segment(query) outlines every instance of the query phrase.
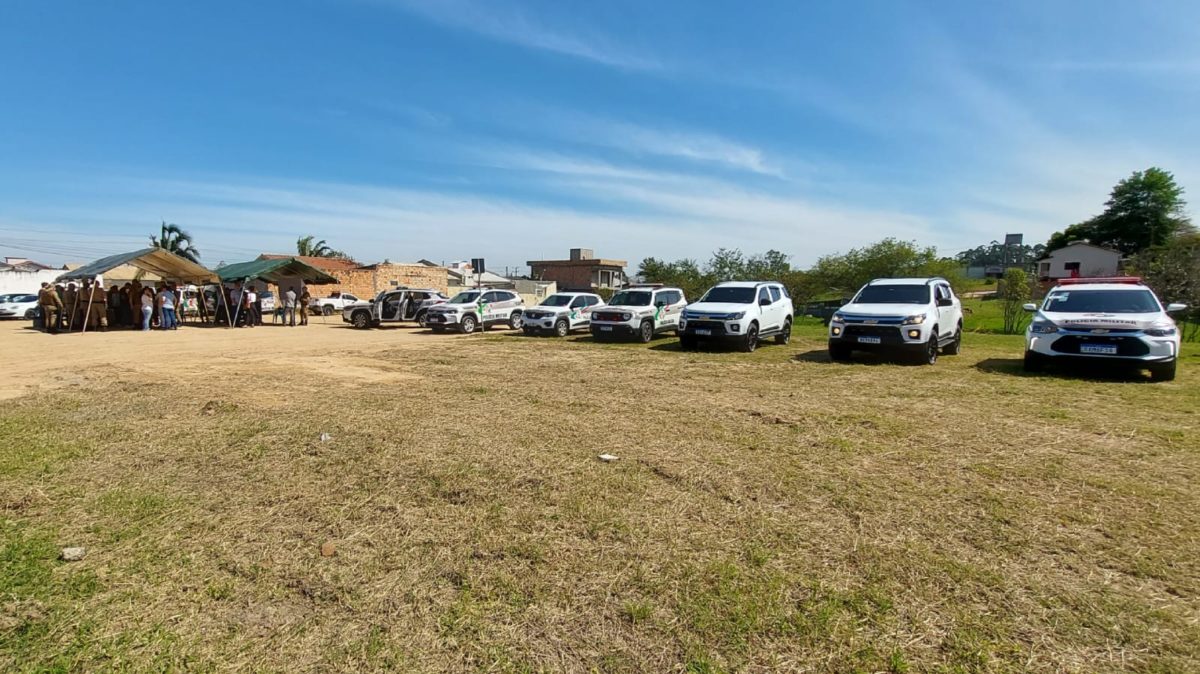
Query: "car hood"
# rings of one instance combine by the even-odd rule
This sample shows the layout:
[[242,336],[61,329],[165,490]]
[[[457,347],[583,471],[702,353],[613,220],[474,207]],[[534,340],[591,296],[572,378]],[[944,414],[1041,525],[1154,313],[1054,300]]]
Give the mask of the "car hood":
[[552,306],[543,306],[540,305],[536,306],[525,308],[525,313],[534,312],[541,312],[557,314],[566,314],[573,310],[566,307]]
[[752,309],[755,305],[751,304],[731,303],[705,302],[699,302],[687,305],[686,310],[692,312],[718,314],[727,314],[748,311]]
[[925,304],[885,304],[851,303],[841,307],[838,311],[844,315],[883,317],[903,317],[926,314],[929,310],[929,306]]
[[654,307],[642,305],[637,306],[623,305],[601,305],[593,307],[593,311],[609,311],[626,312],[638,314],[643,313],[651,313]]
[[1054,323],[1060,327],[1074,329],[1144,329],[1159,324],[1174,324],[1173,320],[1161,312],[1139,313],[1093,313],[1039,312],[1038,317]]

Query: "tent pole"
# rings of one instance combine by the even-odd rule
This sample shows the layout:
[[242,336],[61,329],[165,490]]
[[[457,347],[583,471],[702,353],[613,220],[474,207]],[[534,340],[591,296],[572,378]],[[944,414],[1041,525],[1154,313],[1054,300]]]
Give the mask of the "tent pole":
[[[245,280],[243,280],[243,285],[238,295],[237,306],[234,310],[233,319],[235,324],[240,311],[240,306],[243,302],[245,290]],[[235,327],[232,324],[231,327]]]
[[78,306],[78,292],[77,290],[74,303],[71,310],[71,314],[68,318],[67,323],[67,331],[69,332],[73,331],[75,314],[77,310]]
[[[88,321],[90,317],[90,309],[92,305],[92,300],[94,293],[94,288],[90,288],[87,307],[83,320],[81,334],[86,332]],[[96,280],[93,277],[93,286]]]
[[227,327],[232,329],[233,325],[228,306],[229,300],[228,296],[226,296],[223,282],[218,285],[221,296],[222,302],[224,305],[228,323]]

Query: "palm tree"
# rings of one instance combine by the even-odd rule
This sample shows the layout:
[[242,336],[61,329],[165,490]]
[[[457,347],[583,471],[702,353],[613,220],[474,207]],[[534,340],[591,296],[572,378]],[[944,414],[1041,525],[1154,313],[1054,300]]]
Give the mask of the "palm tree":
[[192,245],[192,235],[175,224],[162,221],[161,230],[158,236],[153,235],[149,236],[152,247],[161,248],[194,262],[199,263],[200,251]]
[[328,246],[325,240],[314,241],[315,236],[311,235],[307,235],[298,238],[297,243],[297,254],[301,256],[336,258],[345,257],[345,254]]

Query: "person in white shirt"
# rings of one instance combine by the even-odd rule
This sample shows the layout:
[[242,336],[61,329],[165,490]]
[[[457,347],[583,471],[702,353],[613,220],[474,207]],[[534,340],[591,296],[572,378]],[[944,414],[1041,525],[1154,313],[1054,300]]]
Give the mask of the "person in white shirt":
[[248,299],[249,309],[248,320],[250,325],[261,325],[261,308],[258,302],[258,296],[254,289],[250,288],[248,291]]
[[284,297],[284,323],[294,327],[296,324],[296,306],[297,296],[294,288],[289,288]]

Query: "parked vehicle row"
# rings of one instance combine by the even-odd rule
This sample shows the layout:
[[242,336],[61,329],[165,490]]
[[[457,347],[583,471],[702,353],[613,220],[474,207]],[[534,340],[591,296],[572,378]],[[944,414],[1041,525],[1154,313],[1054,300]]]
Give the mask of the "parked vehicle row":
[[[682,289],[651,284],[635,285],[615,293],[608,302],[595,293],[563,292],[550,295],[537,306],[526,308],[520,295],[510,290],[487,289],[463,291],[448,299],[436,290],[400,288],[386,291],[368,302],[355,302],[343,308],[343,320],[361,329],[391,322],[413,321],[436,332],[455,330],[466,334],[500,325],[531,335],[545,334],[564,337],[577,330],[586,330],[598,341],[627,338],[649,343],[657,334],[674,333],[685,351],[707,342],[728,342],[749,353],[768,337],[781,344],[789,344],[796,310],[785,286],[773,281],[736,281],[716,284],[697,301],[689,303]],[[1026,332],[1024,369],[1035,373],[1054,361],[1088,360],[1139,365],[1149,369],[1154,380],[1174,379],[1181,338],[1170,314],[1187,308],[1182,303],[1163,306],[1153,292],[1135,277],[1064,280],[1047,294],[1041,305],[1027,304],[1024,309],[1036,313]],[[832,361],[849,361],[856,352],[881,352],[932,365],[942,356],[961,353],[963,333],[963,308],[950,283],[942,277],[877,279],[867,283],[829,318],[827,350]]]

